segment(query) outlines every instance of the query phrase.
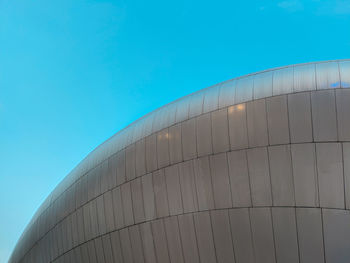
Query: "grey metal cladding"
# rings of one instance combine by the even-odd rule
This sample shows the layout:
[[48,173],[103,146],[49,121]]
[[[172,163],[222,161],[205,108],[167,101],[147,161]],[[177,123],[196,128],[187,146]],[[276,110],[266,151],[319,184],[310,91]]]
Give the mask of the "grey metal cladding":
[[294,263],[299,263],[299,255],[297,239],[297,232],[296,223],[295,208],[289,208],[273,207],[272,210],[272,214],[274,234],[275,242],[276,256],[277,262]]
[[316,146],[317,166],[319,185],[320,203],[321,207],[333,208],[345,209],[344,184],[343,169],[342,155],[342,151],[341,144],[337,143],[317,143]]
[[179,226],[181,238],[182,245],[184,258],[185,263],[200,263],[199,258],[197,240],[194,225],[193,215],[191,214],[183,214],[185,215],[180,215],[178,216]]
[[248,168],[250,180],[251,192],[252,202],[253,206],[272,206],[272,201],[271,182],[269,169],[268,156],[267,148],[263,147],[261,148],[255,148],[247,150]]
[[248,147],[248,138],[247,121],[246,104],[244,103],[232,106],[228,108],[229,133],[230,143],[231,150],[244,149]]
[[311,101],[309,92],[305,93],[306,92],[302,93],[288,94],[288,114],[289,119],[290,135],[291,143],[295,143],[312,142],[313,140],[312,122],[311,111]]
[[296,215],[298,235],[299,252],[300,258],[300,263],[313,263],[324,262],[324,251],[323,234],[321,213],[321,209],[313,208],[296,208]]
[[350,237],[350,229],[348,225],[350,218],[349,211],[329,209],[324,209],[322,214],[323,216],[324,241],[326,262],[347,262],[350,256],[350,244],[348,241]]
[[231,262],[235,262],[235,260],[232,241],[229,218],[227,210],[211,210],[211,216],[213,232],[214,241],[218,263]]
[[267,121],[266,110],[265,99],[259,99],[261,100],[251,101],[247,103],[247,117],[248,137],[249,147],[265,146],[268,144],[268,140]]
[[211,117],[211,113],[207,113],[200,116],[196,117],[196,128],[197,144],[198,156],[206,156],[212,153],[213,151],[213,144],[211,139],[212,137]]
[[49,262],[120,263],[219,263],[223,262],[248,263],[337,263],[350,262],[350,213],[350,59],[294,65],[256,73],[229,80],[191,94],[152,112],[117,133],[90,153],[54,190],[41,205],[24,231],[8,263],[45,263]]
[[250,217],[248,208],[241,208],[239,209],[233,209],[229,210],[229,214],[231,227],[232,237],[235,255],[236,263],[251,263],[255,262],[255,257],[253,248],[251,228],[250,221]]

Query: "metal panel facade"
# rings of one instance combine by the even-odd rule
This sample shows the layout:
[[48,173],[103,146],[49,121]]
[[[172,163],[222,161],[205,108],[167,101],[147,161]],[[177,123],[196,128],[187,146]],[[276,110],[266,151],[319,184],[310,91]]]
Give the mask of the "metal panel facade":
[[81,262],[95,263],[123,262],[168,263],[218,263],[222,262],[251,263],[333,263],[350,262],[350,240],[349,221],[350,193],[350,60],[343,60],[290,66],[253,74],[224,82],[192,94],[167,105],[147,115],[116,134],[91,153],[56,188],[39,209],[25,230],[10,259],[10,263]]

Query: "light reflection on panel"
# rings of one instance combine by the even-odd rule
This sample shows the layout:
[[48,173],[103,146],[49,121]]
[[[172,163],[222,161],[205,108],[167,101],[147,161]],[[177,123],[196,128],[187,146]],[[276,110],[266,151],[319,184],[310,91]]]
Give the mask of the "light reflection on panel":
[[254,99],[258,99],[266,97],[272,96],[272,83],[273,71],[267,71],[269,72],[260,73],[255,75],[254,80]]
[[336,62],[327,62],[325,63],[320,63],[316,64],[316,72],[317,90],[326,89],[339,88],[340,86],[340,80],[338,63]]
[[244,77],[237,80],[237,83],[235,97],[235,103],[239,103],[248,101],[252,100],[253,96],[253,83],[254,77],[252,76],[247,76],[249,77]]
[[273,72],[273,95],[278,95],[282,94],[291,93],[293,89],[293,67],[289,67],[283,69],[277,70]]
[[218,108],[218,102],[219,90],[220,86],[219,85],[215,85],[215,86],[208,88],[205,91],[203,106],[203,113],[205,113],[219,109]]
[[344,88],[350,88],[350,61],[342,61],[344,62],[339,62],[340,75],[341,83],[341,87]]
[[191,94],[189,109],[189,118],[191,118],[200,115],[202,112],[203,105],[204,93],[205,92],[201,91],[192,95]]
[[220,108],[228,106],[233,105],[233,104],[235,100],[235,92],[237,81],[235,80],[231,80],[222,84],[220,88],[219,97],[219,108]]
[[306,91],[311,90],[315,90],[316,88],[315,64],[306,64],[308,65],[296,66],[294,68],[294,92]]

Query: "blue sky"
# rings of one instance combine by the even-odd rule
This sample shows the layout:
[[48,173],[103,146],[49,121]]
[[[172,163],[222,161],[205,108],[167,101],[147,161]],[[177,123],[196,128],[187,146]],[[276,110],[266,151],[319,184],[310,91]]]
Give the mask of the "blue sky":
[[226,1],[194,1],[190,0],[166,1],[126,1],[36,0],[0,0],[0,262],[6,262],[21,233],[40,204],[69,171],[95,147],[126,125],[150,111],[191,92],[240,75],[279,66],[297,63],[350,57],[350,2],[346,0]]

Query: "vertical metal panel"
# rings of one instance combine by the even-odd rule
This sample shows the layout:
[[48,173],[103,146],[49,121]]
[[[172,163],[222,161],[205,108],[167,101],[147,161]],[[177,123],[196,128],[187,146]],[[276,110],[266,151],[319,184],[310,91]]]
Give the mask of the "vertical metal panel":
[[251,193],[253,206],[271,206],[272,204],[271,188],[268,161],[268,157],[267,150],[264,146],[264,148],[256,148],[247,150],[248,168],[250,180],[251,189]]
[[131,190],[133,207],[135,222],[135,223],[139,223],[144,221],[145,219],[145,211],[144,211],[142,191],[141,178],[137,178],[131,182]]
[[84,175],[82,178],[82,194],[81,198],[82,204],[85,204],[87,202],[88,198],[88,179],[87,175]]
[[94,240],[90,240],[88,243],[88,248],[89,262],[92,263],[97,263],[97,258],[95,246]]
[[253,84],[254,78],[254,76],[248,76],[246,77],[245,77],[237,79],[236,91],[235,96],[235,104],[245,102],[253,99],[253,88],[254,82]]
[[270,174],[272,187],[273,201],[274,206],[295,206],[294,188],[292,170],[291,158],[290,149],[290,145],[282,145],[280,146],[275,146],[269,147]]
[[136,177],[135,165],[136,167],[135,154],[136,156],[135,149],[135,144],[132,144],[127,147],[125,152],[126,158],[126,178],[128,182]]
[[76,191],[75,202],[76,200],[75,204],[75,208],[77,208],[81,206],[82,204],[82,178],[80,178],[76,181],[75,186],[76,184]]
[[212,132],[213,152],[215,153],[224,152],[228,151],[230,147],[229,142],[228,127],[228,123],[227,110],[226,108],[211,113],[212,127]]
[[336,88],[340,88],[340,76],[339,71],[338,62],[326,62],[324,63],[317,63],[316,66],[316,72],[317,90],[326,89]]
[[133,263],[133,251],[132,251],[130,238],[128,228],[123,228],[125,229],[120,230],[120,240],[122,253],[123,255],[124,263]]
[[110,234],[111,241],[111,245],[113,254],[114,262],[117,263],[122,263],[123,261],[123,257],[122,253],[121,244],[120,240],[119,231],[115,231]]
[[340,77],[341,81],[341,87],[344,88],[350,88],[350,61],[342,61],[344,62],[339,62]]
[[348,89],[337,89],[336,92],[337,119],[338,125],[338,136],[340,141],[350,141],[350,117],[349,119],[350,113],[350,90]]
[[105,210],[104,204],[103,195],[101,195],[96,199],[97,203],[97,214],[98,218],[99,234],[101,235],[105,234],[107,230],[106,227]]
[[169,167],[165,168],[165,176],[167,189],[169,205],[169,209],[170,215],[175,215],[183,213],[183,211],[181,193],[179,174],[178,165],[174,165]]
[[151,172],[157,169],[157,154],[156,139],[156,134],[149,135],[151,136],[146,137],[146,164],[147,172]]
[[289,135],[288,113],[287,100],[287,95],[279,96],[268,98],[266,99],[267,113],[268,132],[269,136],[269,145],[282,144],[286,144],[290,142]]
[[77,210],[77,225],[76,225],[78,232],[78,243],[83,243],[85,241],[84,224],[81,224],[81,222],[84,222],[83,207],[82,207]]
[[324,251],[323,242],[322,227],[321,210],[317,208],[297,208],[296,211],[297,224],[298,234],[298,240],[300,255],[300,263],[320,263],[324,262]]
[[162,219],[160,219],[151,222],[152,230],[154,241],[155,249],[157,260],[158,263],[169,263],[170,261],[168,249],[167,240],[165,232],[164,224]]
[[181,135],[181,123],[180,123],[173,126],[169,127],[169,141],[170,159],[170,163],[173,164],[180,162],[183,160],[182,153],[182,147],[181,140],[182,142]]
[[226,153],[222,153],[214,156],[210,156],[210,165],[212,177],[213,190],[214,196],[214,200],[215,208],[227,208],[232,207],[232,204],[230,188],[230,184],[228,172],[228,165],[227,160]]
[[103,246],[101,237],[99,237],[94,240],[95,244],[96,253],[97,261],[99,263],[103,263],[105,262],[104,255]]
[[124,220],[125,225],[128,226],[134,224],[134,218],[132,204],[132,200],[131,191],[130,182],[123,184],[120,189],[121,191],[121,195],[123,208]]
[[226,262],[228,263],[235,262],[232,240],[231,236],[230,223],[228,214],[228,210],[211,210],[211,216],[214,240],[216,252],[218,263],[222,263]]
[[147,222],[140,225],[140,230],[143,247],[144,254],[144,258],[146,263],[156,263],[156,257],[154,243],[151,226],[151,222]]
[[124,214],[123,210],[122,199],[121,194],[120,187],[118,187],[114,189],[113,188],[112,192],[113,208],[114,206],[113,212],[114,210],[114,220],[116,229],[120,229],[121,228],[125,225],[124,222]]
[[190,212],[198,211],[198,203],[196,193],[196,188],[195,184],[194,173],[193,163],[192,161],[188,161],[179,164],[179,174],[182,197],[184,211],[185,213]]
[[203,111],[203,113],[205,113],[219,109],[218,108],[218,100],[220,84],[215,85],[215,86],[207,88],[204,92]]
[[200,91],[190,96],[189,113],[189,118],[191,118],[200,115],[202,112],[203,102],[204,96],[204,92],[202,91]]
[[158,164],[158,168],[162,168],[168,165],[169,165],[170,161],[169,154],[169,139],[168,141],[169,135],[168,128],[167,128],[157,133],[157,154]]
[[211,154],[213,152],[212,147],[212,138],[211,117],[211,113],[207,113],[196,117],[197,144],[198,156],[202,156]]
[[66,217],[64,220],[60,222],[61,228],[61,232],[62,246],[62,250],[64,254],[68,249],[67,245],[68,245],[66,234],[67,233],[66,228],[66,224],[67,222]]
[[323,218],[324,238],[325,254],[326,262],[348,262],[350,255],[350,230],[349,226],[350,218],[350,213],[349,211],[330,209],[322,209]]
[[235,98],[235,93],[236,85],[237,81],[234,79],[235,80],[230,80],[223,83],[220,88],[219,97],[219,108],[221,108],[229,106],[234,104]]
[[294,68],[292,67],[288,67],[283,69],[275,70],[273,73],[273,95],[279,95],[284,94],[291,93],[293,89],[293,74]]
[[316,167],[315,148],[314,144],[292,144],[291,147],[292,161],[294,182],[295,194],[295,200],[297,206],[308,206],[315,207],[319,206],[318,189],[318,183]]
[[136,176],[140,176],[145,174],[146,172],[146,159],[145,155],[146,151],[145,143],[145,139],[144,138],[136,142],[136,150],[135,148],[136,156]]
[[[95,197],[95,194],[94,189],[96,184],[97,186],[97,180],[96,182],[97,177],[95,175],[95,169],[91,169],[87,174],[88,180],[88,190],[87,188],[88,196],[88,201],[89,201]],[[63,196],[67,193],[64,193],[62,197],[65,197]]]
[[248,136],[247,125],[246,104],[244,103],[240,104],[229,107],[228,110],[229,133],[230,144],[231,146],[231,150],[242,149],[247,148],[248,146]]
[[194,225],[193,216],[192,214],[184,214],[186,215],[181,215],[178,217],[181,239],[185,263],[199,263],[199,258],[198,249],[195,231]]
[[96,198],[88,203],[89,205],[90,214],[91,224],[91,232],[92,238],[94,238],[99,235],[98,223],[97,212],[97,207]]
[[292,263],[299,263],[299,255],[297,239],[296,219],[295,212],[295,208],[281,207],[273,207],[272,210],[272,214],[274,234],[275,240],[276,256],[277,262]]
[[90,210],[90,204],[88,203],[83,206],[84,228],[84,232],[85,240],[88,240],[92,238],[91,227]]
[[248,172],[248,165],[247,161],[246,150],[241,150],[239,151],[235,151],[227,153],[228,159],[229,171],[229,175],[231,187],[231,191],[233,203],[233,207],[247,207],[251,206],[250,182]]
[[108,159],[106,159],[100,164],[101,168],[99,176],[101,177],[101,193],[103,193],[107,191],[109,186],[108,185],[109,181],[108,180]]
[[155,114],[153,121],[152,128],[152,133],[158,132],[160,130],[166,127],[166,116],[167,116],[166,112],[166,108],[159,108],[154,111],[154,115]]
[[155,201],[153,183],[152,174],[147,174],[141,178],[142,180],[143,197],[144,203],[145,215],[145,219],[148,220],[154,219],[156,216]]
[[125,182],[126,179],[125,174],[126,165],[125,160],[125,150],[121,150],[121,151],[117,153],[117,166],[116,171],[117,177],[116,179],[117,185],[120,185]]
[[312,90],[316,90],[316,81],[315,68],[315,64],[309,64],[305,65],[302,65],[294,66],[294,92],[307,91]]
[[247,103],[247,119],[248,135],[249,147],[264,146],[268,144],[267,123],[265,100],[264,98],[259,100],[250,102]]
[[89,250],[88,243],[84,243],[81,247],[81,251],[82,257],[84,263],[90,263]]
[[108,189],[110,189],[114,188],[117,184],[117,154],[112,154],[108,159]]
[[166,184],[164,173],[164,169],[157,171],[153,173],[153,181],[155,200],[157,215],[157,217],[160,217],[169,216],[169,210],[167,197]]
[[254,263],[255,259],[252,240],[249,211],[248,208],[241,208],[239,209],[230,209],[229,212],[230,221],[235,257],[237,263]]
[[133,259],[133,262],[136,263],[143,263],[144,261],[143,249],[141,237],[138,225],[134,225],[129,228],[130,242],[131,240],[131,247],[134,261]]
[[346,209],[349,209],[350,205],[350,143],[343,143],[343,153],[344,177],[345,193],[345,197]]
[[275,248],[274,244],[273,231],[271,219],[271,212],[270,208],[251,208],[250,210],[251,226],[252,230],[253,244],[255,255],[256,263],[272,263],[276,262],[275,253]]
[[212,180],[210,172],[209,159],[208,157],[202,157],[194,160],[194,171],[196,188],[197,192],[198,202],[198,206],[200,211],[206,210],[215,208],[214,207],[214,203],[212,185]]
[[269,71],[267,72],[259,73],[254,76],[254,90],[253,94],[254,99],[258,99],[272,96],[272,83],[273,71]]
[[177,107],[176,103],[173,102],[171,103],[166,106],[167,112],[167,116],[166,118],[167,122],[167,126],[170,126],[174,124],[175,123],[176,115],[176,107]]
[[179,230],[178,221],[176,216],[172,217],[169,217],[164,219],[164,223],[166,232],[166,234],[168,245],[170,260],[173,263],[179,263],[184,262],[183,256],[182,247]]
[[291,143],[309,142],[313,141],[312,130],[311,105],[310,100],[310,93],[309,92],[305,93],[301,93],[293,94],[288,95],[288,106],[290,130]]
[[342,158],[342,149],[340,143],[320,143],[316,144],[317,166],[319,183],[319,187],[320,203],[321,207],[334,208],[340,208],[344,209],[345,204],[344,195],[343,169]]
[[312,107],[313,130],[314,140],[317,141],[337,141],[337,131],[336,114],[335,97],[334,90],[325,90],[323,91],[316,91],[311,93]]
[[106,222],[106,231],[109,232],[110,232],[115,229],[114,221],[113,208],[112,193],[111,191],[107,191],[103,196],[105,212],[106,216],[105,218]]
[[[84,263],[83,260],[81,253],[81,247],[79,247],[81,246],[77,247],[74,249],[75,259],[73,262],[78,263]],[[45,262],[49,261],[49,259],[45,258],[43,262]]]
[[105,259],[105,263],[114,262],[113,257],[112,248],[110,239],[110,235],[109,234],[102,236],[102,242]]
[[190,96],[185,96],[187,97],[182,98],[176,102],[176,116],[175,120],[176,122],[180,122],[185,120],[188,119],[189,114],[189,110]]
[[182,123],[181,127],[182,129],[182,142],[183,156],[184,160],[194,159],[197,155],[196,144],[196,124],[195,119],[191,119]]

